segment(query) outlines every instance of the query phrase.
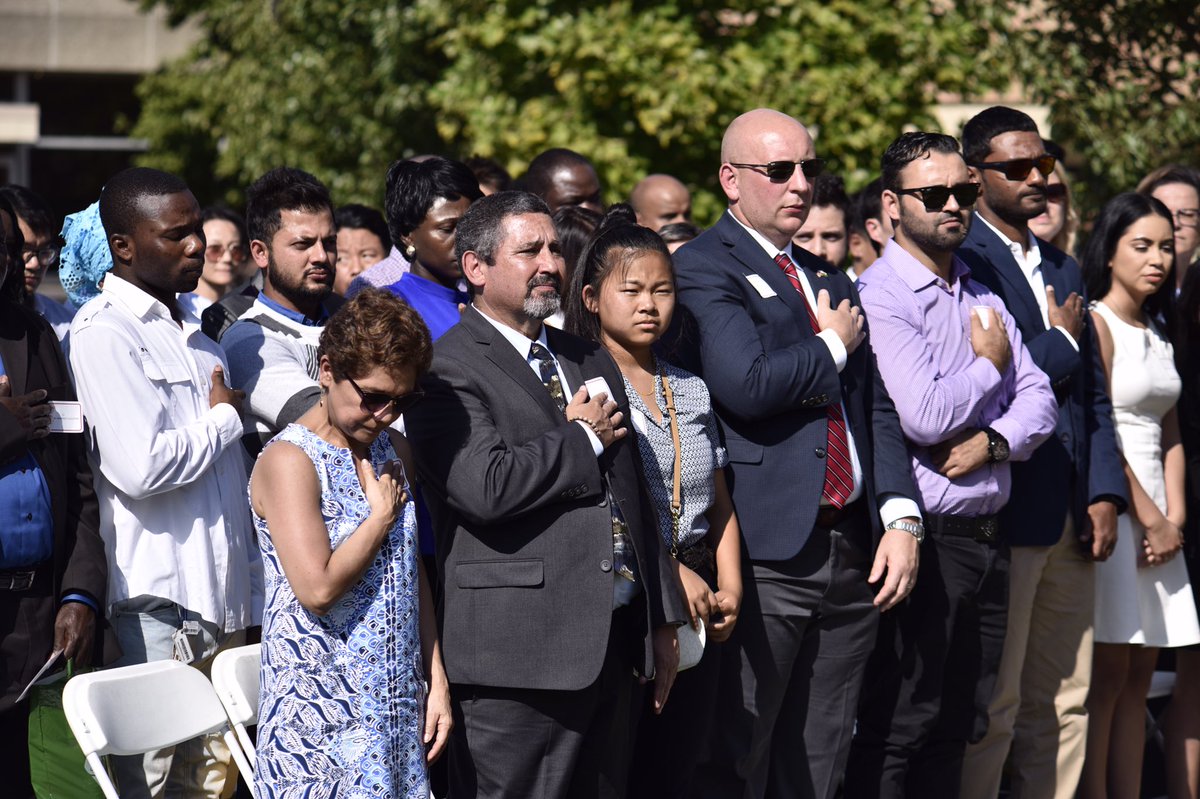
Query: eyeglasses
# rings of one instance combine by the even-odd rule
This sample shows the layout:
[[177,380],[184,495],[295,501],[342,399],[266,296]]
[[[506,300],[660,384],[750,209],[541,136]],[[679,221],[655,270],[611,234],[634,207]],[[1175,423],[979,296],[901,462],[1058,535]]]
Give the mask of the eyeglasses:
[[24,263],[28,263],[36,257],[43,267],[50,267],[57,263],[62,248],[55,246],[47,246],[39,248],[23,248],[21,252],[21,256]]
[[824,169],[825,163],[823,159],[814,158],[798,161],[773,161],[763,164],[736,163],[730,162],[730,166],[738,168],[746,168],[764,172],[772,183],[784,183],[790,180],[798,165],[805,178],[814,178],[821,174]]
[[246,256],[246,251],[242,245],[235,245],[227,248],[223,245],[219,244],[210,244],[206,246],[204,257],[207,262],[212,263],[218,262],[228,250],[231,259],[235,262],[240,262],[244,260]]
[[424,397],[424,392],[420,390],[415,390],[406,394],[395,396],[377,392],[364,392],[358,384],[351,378],[347,377],[348,381],[358,394],[364,408],[377,418],[386,415],[390,412],[395,415],[400,415],[412,407]]
[[1200,222],[1200,209],[1192,208],[1182,208],[1174,211],[1173,214],[1177,227],[1197,227]]
[[1067,194],[1067,186],[1063,183],[1047,184],[1045,191],[1047,200],[1053,202],[1060,202],[1065,201]]
[[1022,181],[1026,179],[1035,167],[1044,176],[1049,176],[1054,169],[1056,162],[1055,156],[1045,154],[1036,158],[1028,158],[991,162],[981,162],[970,165],[980,169],[988,169],[1002,171],[1006,179],[1012,181]]
[[923,202],[926,211],[933,212],[942,210],[948,201],[950,196],[954,197],[960,208],[970,208],[976,202],[980,189],[980,184],[970,182],[957,184],[953,186],[934,186],[894,190],[897,195],[916,195]]

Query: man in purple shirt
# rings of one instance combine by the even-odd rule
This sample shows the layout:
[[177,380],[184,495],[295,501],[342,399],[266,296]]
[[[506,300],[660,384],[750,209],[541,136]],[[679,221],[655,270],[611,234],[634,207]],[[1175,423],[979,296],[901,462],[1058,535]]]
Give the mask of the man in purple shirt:
[[884,213],[899,222],[880,259],[858,285],[871,328],[880,372],[894,401],[907,442],[929,540],[922,545],[922,574],[906,605],[882,617],[876,647],[868,667],[845,786],[845,797],[958,796],[964,746],[982,736],[1004,638],[1009,556],[996,516],[1010,496],[1010,460],[1025,460],[1054,429],[1057,407],[1048,379],[1032,362],[1013,320],[998,297],[975,281],[954,252],[965,238],[978,192],[954,139],[941,134],[908,133],[895,140],[882,158]]

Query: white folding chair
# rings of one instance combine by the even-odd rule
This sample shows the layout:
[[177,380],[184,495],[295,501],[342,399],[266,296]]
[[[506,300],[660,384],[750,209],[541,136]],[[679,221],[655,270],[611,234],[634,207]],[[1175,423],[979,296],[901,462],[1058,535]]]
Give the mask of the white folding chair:
[[253,796],[253,762],[255,754],[255,747],[248,734],[247,727],[256,725],[258,720],[261,658],[261,644],[253,644],[223,651],[214,658],[211,671],[212,683],[240,744],[240,748],[247,761],[237,763]]
[[63,692],[63,707],[70,726],[84,754],[89,768],[107,799],[120,799],[101,759],[102,755],[136,755],[172,746],[204,734],[220,732],[240,767],[245,757],[212,685],[201,671],[176,661],[165,660],[79,675],[67,682]]

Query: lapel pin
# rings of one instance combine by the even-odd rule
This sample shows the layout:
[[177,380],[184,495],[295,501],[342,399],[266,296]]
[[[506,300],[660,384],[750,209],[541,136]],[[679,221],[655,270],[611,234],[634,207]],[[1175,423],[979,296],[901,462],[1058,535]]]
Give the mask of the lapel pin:
[[827,278],[828,274],[823,270],[818,270],[815,275],[819,278]]

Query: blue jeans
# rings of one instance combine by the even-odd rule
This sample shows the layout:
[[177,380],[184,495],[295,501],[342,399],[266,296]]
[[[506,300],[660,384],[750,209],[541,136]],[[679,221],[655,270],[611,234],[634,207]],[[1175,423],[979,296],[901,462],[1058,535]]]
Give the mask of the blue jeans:
[[[182,799],[186,797],[208,797],[212,799],[232,796],[237,784],[237,772],[228,749],[219,735],[211,734],[143,755],[113,756],[110,761],[123,799]],[[214,624],[201,620],[199,616],[164,598],[145,595],[113,603],[110,621],[122,649],[122,657],[112,665],[121,666],[171,659],[173,655],[173,637],[186,621],[196,621],[201,631],[190,637],[194,658],[191,664],[208,675],[213,657],[220,651],[244,644],[245,631],[223,634]]]

